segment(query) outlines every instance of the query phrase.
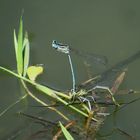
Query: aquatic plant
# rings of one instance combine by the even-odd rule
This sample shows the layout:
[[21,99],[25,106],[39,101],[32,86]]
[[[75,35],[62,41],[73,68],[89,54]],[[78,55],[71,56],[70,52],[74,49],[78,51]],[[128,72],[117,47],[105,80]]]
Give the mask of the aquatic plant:
[[[117,102],[114,96],[117,92],[120,85],[123,81],[126,72],[123,67],[136,59],[140,57],[140,52],[138,52],[132,56],[125,60],[119,63],[118,64],[102,74],[96,77],[90,79],[79,85],[76,89],[75,86],[74,74],[73,77],[73,90],[64,92],[58,91],[47,86],[45,86],[37,82],[36,79],[43,71],[43,66],[39,65],[29,66],[30,56],[30,45],[27,31],[24,35],[22,16],[20,19],[20,25],[18,35],[17,37],[15,29],[14,31],[14,43],[16,60],[17,68],[17,72],[13,72],[13,70],[10,70],[4,67],[0,66],[0,70],[2,70],[18,78],[21,84],[26,92],[26,94],[19,99],[19,100],[12,104],[2,112],[1,111],[0,118],[10,109],[19,102],[29,96],[31,97],[37,102],[58,114],[65,120],[65,127],[60,122],[59,124],[61,128],[62,132],[58,131],[55,136],[59,137],[63,131],[65,137],[69,140],[73,140],[72,136],[69,133],[66,128],[76,128],[75,132],[80,131],[82,132],[82,137],[85,136],[84,138],[95,139],[97,133],[104,121],[106,117],[111,114],[107,112],[107,105],[114,105],[117,109],[120,108],[123,103]],[[59,110],[55,107],[58,102],[63,105],[78,114],[86,120],[84,122],[78,118],[74,119],[79,121],[71,124],[71,117],[67,116],[65,112]],[[29,83],[31,85],[42,93],[47,97],[51,98],[55,102],[53,105],[43,101],[43,100],[38,97],[32,92],[28,86]],[[96,92],[104,95],[104,102],[98,101],[96,98]],[[100,84],[106,81],[108,82],[111,74],[111,86],[104,86]],[[117,72],[114,72],[113,69],[118,67],[122,69]],[[69,129],[71,133],[73,129]],[[72,72],[73,75],[73,69]],[[57,45],[59,44],[54,44]],[[71,58],[70,61],[71,63]]]

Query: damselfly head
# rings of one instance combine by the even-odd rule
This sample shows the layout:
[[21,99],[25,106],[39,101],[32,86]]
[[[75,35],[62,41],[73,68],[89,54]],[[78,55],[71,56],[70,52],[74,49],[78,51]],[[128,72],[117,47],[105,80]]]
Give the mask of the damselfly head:
[[55,40],[53,40],[52,43],[52,47],[58,51],[66,54],[69,54],[69,46],[67,45],[65,45],[61,43],[59,43]]

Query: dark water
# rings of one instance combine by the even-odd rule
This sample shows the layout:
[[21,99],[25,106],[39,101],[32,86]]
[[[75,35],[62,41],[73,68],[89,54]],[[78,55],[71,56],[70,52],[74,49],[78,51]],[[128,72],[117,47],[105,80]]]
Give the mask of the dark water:
[[[109,63],[106,67],[96,64],[92,64],[92,74],[94,75],[105,70],[116,63],[140,50],[140,10],[139,6],[140,2],[137,0],[118,0],[114,1],[110,0],[106,0],[72,1],[61,0],[57,1],[52,0],[40,1],[35,0],[28,1],[12,0],[14,1],[2,0],[0,4],[0,64],[13,70],[15,70],[16,66],[13,42],[13,30],[14,28],[18,29],[18,22],[23,8],[24,10],[24,27],[29,33],[31,41],[31,59],[30,64],[44,64],[45,72],[38,80],[39,82],[47,84],[60,89],[70,89],[72,85],[71,82],[71,75],[67,57],[63,55],[56,53],[51,47],[52,40],[56,39],[57,40],[65,43],[74,48],[91,53],[91,52],[105,56],[107,56]],[[116,118],[115,118],[117,127],[127,132],[138,139],[140,139],[139,131],[140,133],[140,114],[137,107],[140,106],[140,102],[138,101],[130,105],[126,108],[117,113]],[[11,137],[9,133],[19,129],[27,131],[22,124],[24,122],[24,118],[20,117],[15,113],[21,110],[28,110],[32,113],[37,111],[31,107],[27,108],[27,103],[22,102],[15,107],[0,118],[0,139],[7,139]],[[0,71],[0,111],[4,110],[9,105],[17,100],[22,95],[22,91],[16,78],[10,76]],[[123,89],[129,89],[140,90],[139,82],[140,84],[139,76],[140,66],[139,64],[140,60],[138,60],[129,65],[125,81],[120,88]],[[87,71],[80,57],[73,54],[72,57],[74,64],[77,85],[88,78]],[[115,127],[112,119],[108,118],[101,131],[105,134],[109,132]],[[127,138],[115,133],[107,139],[127,139]],[[138,98],[139,94],[127,98],[129,99]],[[17,137],[16,140],[22,139],[21,137]],[[35,102],[31,102],[28,104],[32,104]]]

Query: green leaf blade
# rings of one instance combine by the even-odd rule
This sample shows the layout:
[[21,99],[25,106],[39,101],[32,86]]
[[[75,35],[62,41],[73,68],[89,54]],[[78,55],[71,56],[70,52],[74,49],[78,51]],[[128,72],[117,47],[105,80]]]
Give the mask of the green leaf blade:
[[16,34],[15,29],[14,30],[14,44],[15,50],[16,60],[17,62],[17,50],[18,46]]
[[17,55],[17,67],[19,75],[22,75],[23,71],[23,25],[22,18],[21,16],[20,23],[20,24],[18,36],[18,42]]
[[23,41],[24,55],[24,64],[23,75],[25,78],[29,64],[30,48],[30,47],[27,31],[25,34],[24,43]]
[[61,122],[59,122],[61,129],[63,133],[67,140],[74,140],[74,139],[64,126],[63,126]]

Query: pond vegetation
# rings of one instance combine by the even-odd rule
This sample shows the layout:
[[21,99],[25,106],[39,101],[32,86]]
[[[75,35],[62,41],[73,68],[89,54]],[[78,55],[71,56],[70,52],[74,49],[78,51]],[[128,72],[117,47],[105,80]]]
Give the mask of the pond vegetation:
[[[129,104],[139,100],[138,98],[130,102],[121,102],[116,98],[121,94],[132,94],[139,93],[139,91],[125,90],[119,92],[119,88],[123,81],[126,74],[126,66],[130,63],[139,58],[140,58],[140,51],[126,59],[113,66],[109,69],[101,74],[95,77],[91,77],[86,81],[77,86],[76,87],[74,73],[71,59],[70,55],[70,51],[75,50],[68,47],[70,46],[53,41],[53,47],[60,52],[64,53],[68,56],[71,68],[73,85],[71,90],[63,91],[59,91],[47,86],[41,84],[36,81],[36,79],[43,71],[43,66],[39,65],[29,66],[30,56],[30,45],[27,31],[24,35],[23,27],[22,16],[20,20],[20,25],[18,35],[17,37],[15,29],[14,31],[14,42],[16,59],[17,67],[17,72],[13,72],[13,70],[8,69],[4,67],[0,66],[0,70],[8,73],[16,77],[20,82],[26,92],[21,98],[11,105],[8,108],[1,112],[0,117],[1,117],[10,109],[18,103],[25,99],[29,96],[43,107],[47,108],[46,109],[46,113],[48,109],[49,109],[58,114],[61,119],[55,122],[51,122],[42,118],[21,112],[19,113],[21,117],[27,117],[30,119],[38,121],[38,123],[43,125],[43,129],[39,130],[27,138],[30,139],[39,139],[40,136],[45,138],[46,135],[51,135],[51,139],[56,140],[59,138],[64,140],[64,135],[67,140],[80,139],[84,139],[88,140],[99,139],[106,139],[107,136],[103,136],[98,133],[106,118],[107,117],[112,115]],[[30,87],[30,85],[41,93],[45,95],[46,100],[39,97],[34,94]],[[130,139],[136,139],[126,132],[116,127],[115,131],[117,130]],[[102,62],[97,55],[94,55],[94,59]],[[109,112],[109,106],[113,106],[113,111]],[[63,106],[66,110],[59,109],[58,106]],[[82,54],[76,51],[76,53]],[[92,54],[89,55],[92,56]]]

